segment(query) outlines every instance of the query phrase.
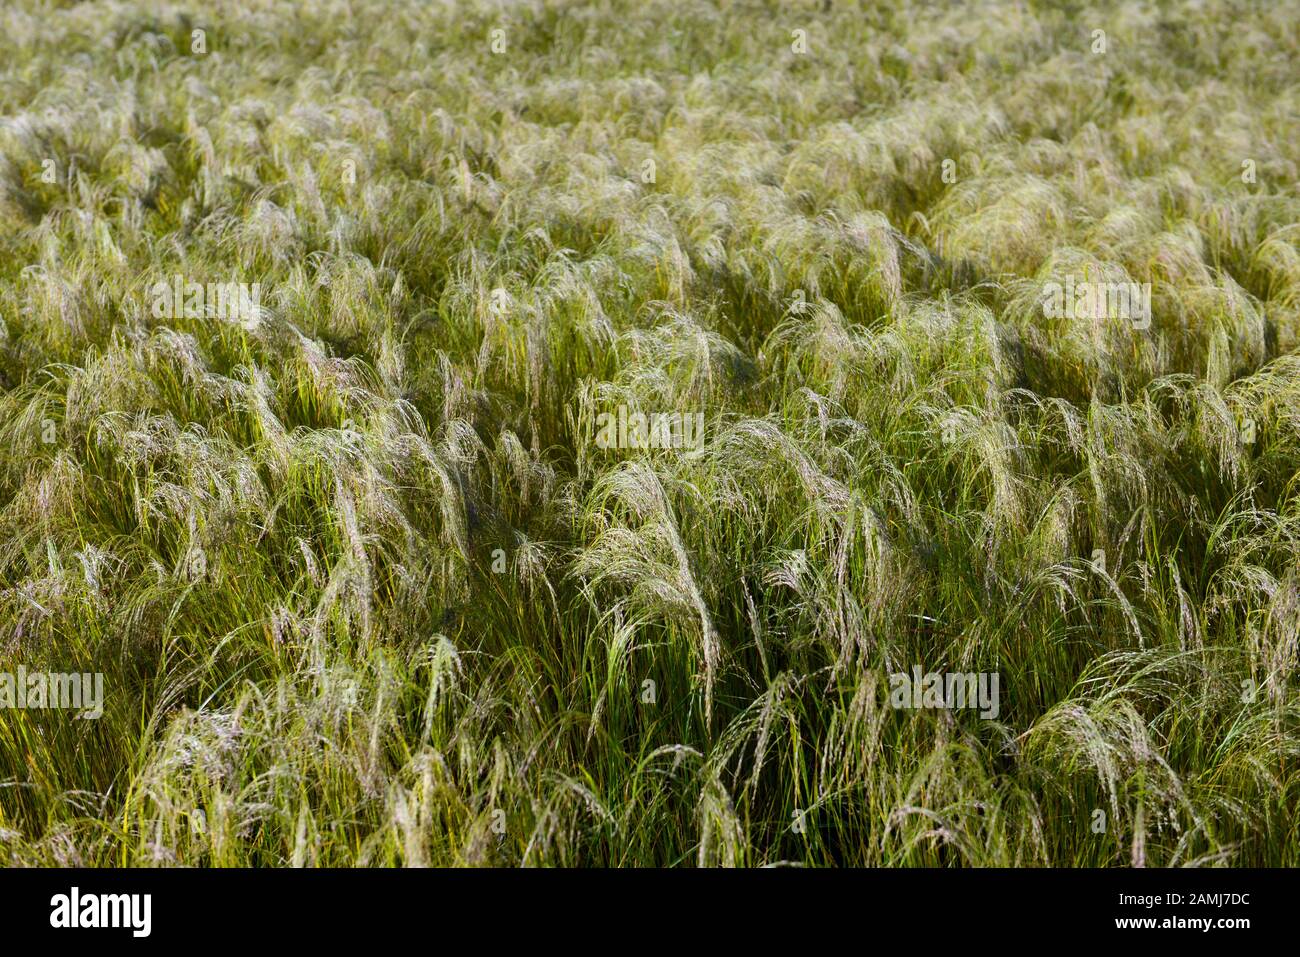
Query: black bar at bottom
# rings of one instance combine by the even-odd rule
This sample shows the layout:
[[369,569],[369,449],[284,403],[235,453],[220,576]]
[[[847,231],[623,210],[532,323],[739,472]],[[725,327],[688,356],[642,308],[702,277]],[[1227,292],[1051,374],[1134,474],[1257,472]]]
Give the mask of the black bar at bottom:
[[339,871],[235,870],[68,870],[0,871],[0,906],[8,941],[29,936],[112,938],[123,944],[236,944],[377,942],[392,932],[438,934],[446,927],[473,928],[496,945],[513,939],[522,944],[574,942],[612,922],[619,940],[641,937],[697,941],[711,931],[734,946],[750,940],[771,945],[774,933],[818,939],[840,924],[864,941],[877,930],[912,928],[925,940],[932,933],[981,928],[991,941],[1100,939],[1185,940],[1194,935],[1226,945],[1259,933],[1277,935],[1294,920],[1296,872],[1251,870],[949,870],[553,871],[533,870]]

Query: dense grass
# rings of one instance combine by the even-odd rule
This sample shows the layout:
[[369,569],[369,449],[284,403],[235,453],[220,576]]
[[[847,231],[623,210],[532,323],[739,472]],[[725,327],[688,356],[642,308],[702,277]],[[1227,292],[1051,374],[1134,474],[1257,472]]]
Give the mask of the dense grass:
[[[368,0],[52,3],[16,0],[0,14],[0,670],[103,671],[106,713],[95,722],[48,710],[0,710],[0,862],[96,865],[1110,865],[1300,865],[1300,226],[1300,20],[1295,3],[1052,4],[547,2],[390,4]],[[891,709],[886,676],[913,668],[999,673],[1001,714]],[[1044,316],[1040,288],[1067,275],[1152,284],[1152,325]],[[198,282],[259,282],[265,310],[257,324],[152,316],[150,285],[178,274]],[[706,415],[702,449],[600,449],[596,416],[619,407]]]

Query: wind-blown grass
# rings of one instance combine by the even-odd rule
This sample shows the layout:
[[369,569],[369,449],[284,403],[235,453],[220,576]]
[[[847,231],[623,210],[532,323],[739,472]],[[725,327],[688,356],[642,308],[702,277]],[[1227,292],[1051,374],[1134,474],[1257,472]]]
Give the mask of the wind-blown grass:
[[[1300,200],[1296,9],[1285,3],[946,4],[575,2],[392,4],[370,1],[58,4],[18,0],[0,14],[0,670],[104,672],[105,714],[95,722],[56,710],[0,710],[0,860],[16,865],[1300,865]],[[999,673],[1001,713],[890,708],[887,675],[912,669]],[[1042,285],[1065,279],[1151,284],[1151,326],[1043,314]],[[150,287],[176,277],[261,284],[259,321],[154,317]],[[618,408],[706,415],[700,449],[598,448],[596,416]]]

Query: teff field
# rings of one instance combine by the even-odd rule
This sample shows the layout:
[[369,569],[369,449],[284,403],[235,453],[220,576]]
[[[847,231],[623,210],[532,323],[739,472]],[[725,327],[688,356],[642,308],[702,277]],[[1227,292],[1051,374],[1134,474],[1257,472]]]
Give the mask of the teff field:
[[1295,2],[809,2],[234,0],[192,3],[9,1],[0,12],[0,864],[121,866],[1279,866],[1300,864],[1300,23]]

